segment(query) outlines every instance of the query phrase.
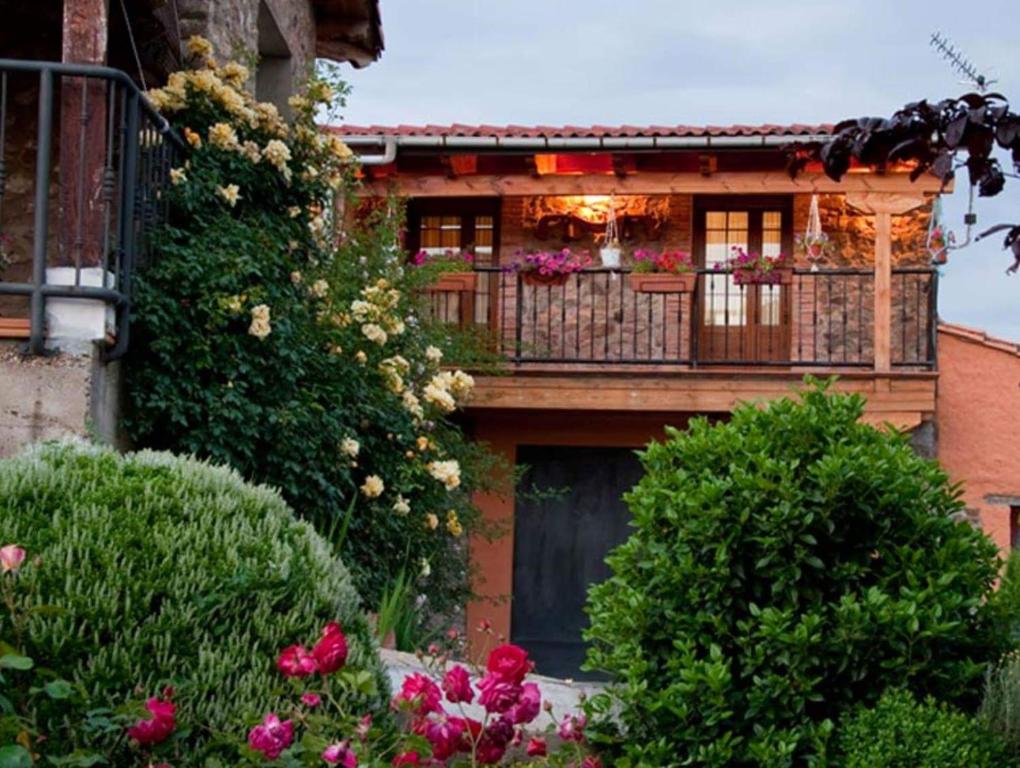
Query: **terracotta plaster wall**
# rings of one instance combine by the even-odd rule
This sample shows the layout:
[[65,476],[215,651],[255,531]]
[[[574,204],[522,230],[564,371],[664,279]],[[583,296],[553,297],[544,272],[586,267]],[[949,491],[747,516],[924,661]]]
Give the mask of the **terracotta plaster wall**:
[[936,418],[940,461],[953,480],[962,482],[965,503],[994,541],[1006,551],[1010,545],[1010,509],[1008,505],[989,503],[988,496],[1020,497],[1020,453],[1017,449],[1016,437],[1020,432],[1020,352],[999,348],[943,331],[939,333],[939,378],[937,394]]

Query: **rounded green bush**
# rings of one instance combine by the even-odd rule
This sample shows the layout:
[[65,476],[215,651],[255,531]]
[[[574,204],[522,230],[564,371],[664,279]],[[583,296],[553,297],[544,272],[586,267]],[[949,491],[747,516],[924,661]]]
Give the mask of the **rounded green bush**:
[[603,723],[610,746],[626,764],[724,766],[801,764],[825,753],[833,722],[855,705],[872,703],[887,687],[903,687],[969,706],[976,703],[986,665],[1005,647],[1005,632],[989,599],[999,567],[996,546],[965,520],[958,492],[935,463],[916,456],[905,436],[879,431],[860,422],[864,402],[859,396],[829,395],[824,387],[810,388],[799,401],[780,400],[764,408],[741,406],[725,424],[693,419],[687,433],[672,430],[666,443],[651,445],[641,456],[646,475],[627,497],[636,530],[608,559],[613,576],[590,591],[589,667],[609,672],[615,681],[610,696],[595,700],[596,709],[617,713]]
[[[15,593],[32,608],[20,647],[40,667],[81,686],[89,708],[115,707],[159,693],[166,685],[174,686],[180,732],[189,732],[188,744],[199,749],[218,738],[243,744],[246,726],[280,701],[287,688],[273,664],[280,649],[295,642],[313,643],[325,622],[339,620],[350,645],[348,667],[368,671],[360,693],[333,677],[313,680],[317,690],[329,690],[356,709],[375,710],[384,704],[388,690],[369,629],[346,569],[309,525],[298,521],[273,489],[248,485],[233,471],[165,453],[146,451],[124,456],[80,442],[38,446],[17,458],[0,462],[0,543],[17,542],[35,563],[18,574]],[[56,721],[41,724],[51,744],[79,745],[90,738],[77,724]],[[12,638],[9,612],[0,609],[0,638]],[[109,747],[110,735],[96,734],[101,746]]]
[[930,699],[919,703],[906,691],[890,692],[885,694],[873,708],[859,710],[839,729],[838,740],[841,765],[846,768],[999,768],[1009,764],[1002,743],[976,720]]

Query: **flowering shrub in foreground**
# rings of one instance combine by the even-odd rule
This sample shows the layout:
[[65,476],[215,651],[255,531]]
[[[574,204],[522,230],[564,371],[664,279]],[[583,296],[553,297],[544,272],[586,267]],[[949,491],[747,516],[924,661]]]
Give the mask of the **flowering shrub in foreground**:
[[374,608],[399,571],[412,576],[412,602],[425,617],[462,606],[468,586],[465,539],[479,519],[470,494],[489,477],[482,448],[472,445],[449,416],[471,395],[472,377],[443,367],[452,349],[450,328],[430,326],[420,289],[429,281],[428,270],[410,269],[396,244],[401,224],[397,205],[360,209],[345,218],[334,214],[336,199],[357,199],[354,165],[344,142],[315,124],[316,107],[340,100],[339,92],[317,79],[291,100],[294,120],[285,120],[271,104],[259,103],[245,87],[247,75],[238,64],[216,65],[204,40],[189,43],[198,68],[172,75],[167,85],[148,96],[186,138],[190,147],[165,192],[169,223],[153,240],[155,254],[138,279],[131,355],[129,430],[137,444],[210,458],[236,468],[244,477],[278,488],[292,508],[338,546],[364,599]]
[[[544,709],[552,719],[552,707],[543,703],[538,685],[525,679],[534,666],[523,649],[504,643],[490,652],[485,669],[471,671],[461,664],[448,664],[445,656],[434,657],[427,673],[409,674],[391,703],[399,718],[396,729],[391,722],[375,723],[373,717],[347,709],[318,690],[322,679],[342,668],[344,637],[338,625],[331,623],[323,631],[319,642],[309,651],[304,645],[291,645],[281,650],[275,666],[292,683],[296,700],[285,713],[270,711],[248,733],[245,758],[256,765],[310,766],[327,764],[351,768],[358,766],[464,766],[533,764],[600,768],[601,762],[585,752],[585,715],[569,713],[540,732],[533,725]],[[550,748],[545,732],[554,733],[563,746],[558,753]],[[466,708],[473,703],[482,710],[480,717],[472,718]]]
[[360,603],[342,563],[307,523],[297,521],[276,492],[244,483],[233,470],[150,451],[124,455],[81,442],[35,446],[20,457],[0,461],[0,531],[18,546],[0,550],[0,657],[12,655],[26,659],[0,662],[0,694],[13,703],[14,718],[8,721],[0,699],[0,747],[24,732],[24,743],[45,760],[70,754],[106,756],[110,765],[138,768],[141,754],[155,753],[179,768],[205,765],[228,747],[232,756],[235,735],[266,707],[290,698],[267,659],[293,637],[307,635],[334,620],[343,628],[342,639],[332,630],[308,651],[316,670],[350,665],[357,672],[330,674],[316,690],[350,708],[385,713],[390,695]]

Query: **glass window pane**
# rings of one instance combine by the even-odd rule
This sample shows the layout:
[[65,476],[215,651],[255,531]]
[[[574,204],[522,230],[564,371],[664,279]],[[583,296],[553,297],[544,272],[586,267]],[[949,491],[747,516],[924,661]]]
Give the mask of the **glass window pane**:
[[724,229],[726,226],[726,212],[718,212],[710,211],[706,213],[706,229]]
[[763,214],[763,229],[770,230],[780,230],[782,226],[782,213],[778,211],[765,211]]
[[728,221],[727,225],[729,229],[739,229],[746,230],[748,227],[748,212],[744,211],[731,211],[728,215]]

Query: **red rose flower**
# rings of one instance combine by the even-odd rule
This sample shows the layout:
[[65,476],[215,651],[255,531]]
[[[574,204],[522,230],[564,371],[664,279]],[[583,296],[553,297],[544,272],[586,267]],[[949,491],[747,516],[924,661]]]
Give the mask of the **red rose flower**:
[[412,751],[398,754],[394,758],[391,765],[395,768],[400,768],[406,766],[418,767],[422,765],[421,759],[418,753]]
[[318,665],[318,671],[324,675],[332,673],[340,669],[345,665],[348,654],[348,644],[339,624],[331,621],[323,630],[321,639],[313,648],[311,653]]
[[541,737],[532,737],[529,741],[526,748],[526,752],[529,757],[543,757],[547,755],[547,744],[545,739]]
[[447,700],[452,703],[472,703],[474,696],[474,692],[472,688],[468,671],[463,666],[457,665],[447,671],[442,682],[442,688],[446,695]]
[[128,735],[142,745],[151,745],[158,744],[166,740],[175,728],[175,706],[171,701],[164,701],[154,697],[147,700],[145,707],[151,715],[150,718],[140,720],[126,730]]
[[256,726],[249,731],[248,743],[251,748],[263,754],[266,759],[275,760],[293,741],[293,724],[291,720],[281,721],[275,713],[269,713],[261,724]]
[[393,703],[397,706],[405,705],[410,707],[419,715],[423,716],[431,712],[441,712],[440,702],[442,697],[440,690],[432,680],[422,674],[414,673],[405,678],[400,691],[394,698]]
[[426,725],[424,735],[431,745],[433,759],[443,761],[454,755],[462,746],[465,727],[463,720],[456,718],[442,718],[430,722]]
[[518,686],[532,669],[533,665],[524,649],[512,644],[504,644],[496,648],[490,653],[487,663],[487,670],[502,680]]
[[301,645],[291,645],[284,649],[280,654],[277,660],[277,667],[282,674],[288,677],[302,678],[312,674],[318,669],[318,664],[315,658]]

